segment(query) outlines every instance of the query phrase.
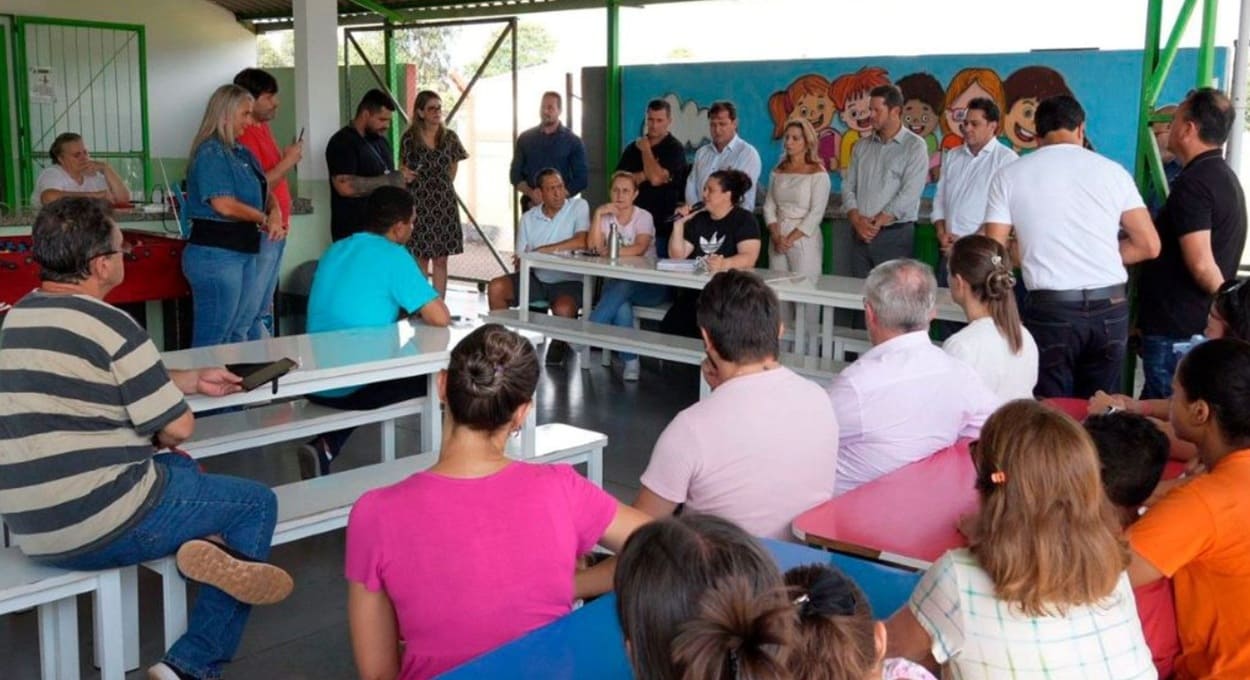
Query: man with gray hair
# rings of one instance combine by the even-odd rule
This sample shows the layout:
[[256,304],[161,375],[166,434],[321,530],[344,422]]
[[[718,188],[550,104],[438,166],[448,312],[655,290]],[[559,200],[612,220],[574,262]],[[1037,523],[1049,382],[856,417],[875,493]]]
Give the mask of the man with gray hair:
[[835,378],[829,390],[840,433],[835,496],[935,453],[964,437],[977,437],[986,418],[1002,403],[969,365],[947,354],[929,340],[928,329],[935,315],[936,281],[930,266],[912,259],[892,259],[874,267],[865,281],[865,317],[872,348]]

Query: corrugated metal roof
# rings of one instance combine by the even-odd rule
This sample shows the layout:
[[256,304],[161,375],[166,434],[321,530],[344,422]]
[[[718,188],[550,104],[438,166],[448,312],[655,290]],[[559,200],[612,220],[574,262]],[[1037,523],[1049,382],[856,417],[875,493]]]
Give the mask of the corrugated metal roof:
[[[443,12],[455,10],[478,11],[495,8],[500,14],[523,12],[527,9],[533,10],[541,6],[546,9],[553,5],[568,4],[572,8],[586,7],[586,2],[569,2],[562,0],[472,0],[468,1],[450,0],[372,0],[377,4],[397,11],[416,10],[413,15],[418,15],[424,11],[434,11]],[[291,0],[210,0],[231,12],[241,21],[253,21],[271,19],[289,19],[293,13]],[[357,4],[348,0],[336,0],[340,15],[361,15],[370,13]]]

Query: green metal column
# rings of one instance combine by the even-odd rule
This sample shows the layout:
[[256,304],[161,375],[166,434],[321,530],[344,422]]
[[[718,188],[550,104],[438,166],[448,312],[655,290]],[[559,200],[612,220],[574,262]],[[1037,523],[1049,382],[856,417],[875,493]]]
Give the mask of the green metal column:
[[1135,179],[1140,193],[1147,197],[1167,182],[1159,182],[1164,176],[1160,154],[1156,147],[1150,125],[1157,94],[1153,94],[1156,70],[1160,61],[1160,40],[1162,33],[1162,0],[1150,0],[1147,10],[1146,33],[1142,62],[1142,85],[1139,103],[1137,147],[1135,169]]
[[606,101],[605,114],[604,157],[605,174],[609,177],[621,152],[621,72],[619,60],[620,30],[620,0],[606,0],[607,24]]
[[[1198,67],[1197,82],[1198,87],[1208,87],[1215,85],[1214,69],[1216,40],[1215,36],[1218,5],[1218,0],[1204,0],[1203,18]],[[1237,74],[1233,77],[1244,77],[1244,74]]]
[[[11,148],[12,132],[10,127],[9,90],[7,82],[0,80],[0,172],[5,177],[0,188],[3,192],[0,196],[0,201],[8,205],[10,209],[16,209],[18,200],[18,177],[15,171],[14,155]],[[7,25],[0,24],[0,65],[6,73],[10,71],[8,62]]]

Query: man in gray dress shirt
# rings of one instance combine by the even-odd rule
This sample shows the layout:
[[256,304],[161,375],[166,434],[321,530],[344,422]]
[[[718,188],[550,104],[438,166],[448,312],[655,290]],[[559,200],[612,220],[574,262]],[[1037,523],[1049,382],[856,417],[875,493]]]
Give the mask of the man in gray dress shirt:
[[926,141],[901,125],[903,99],[900,90],[891,84],[874,88],[870,93],[870,116],[873,134],[859,140],[853,148],[851,164],[845,175],[842,190],[843,201],[853,230],[851,257],[851,275],[863,278],[878,264],[892,259],[912,257],[914,226],[928,170],[928,153]]

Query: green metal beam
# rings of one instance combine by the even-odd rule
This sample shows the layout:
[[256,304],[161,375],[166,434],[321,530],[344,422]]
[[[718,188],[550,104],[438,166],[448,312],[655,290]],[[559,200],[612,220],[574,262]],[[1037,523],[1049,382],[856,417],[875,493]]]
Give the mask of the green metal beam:
[[[1152,108],[1157,101],[1158,96],[1169,74],[1179,49],[1180,41],[1197,4],[1198,0],[1185,0],[1179,11],[1166,45],[1162,49],[1148,81],[1148,87],[1143,90],[1143,97],[1147,99]],[[1156,41],[1154,49],[1159,49]],[[1160,7],[1160,21],[1162,10]]]
[[[384,51],[384,66],[386,74],[386,80],[388,91],[394,97],[399,94],[398,87],[398,63],[397,52],[394,37],[394,31],[390,28],[389,24],[383,31]],[[389,129],[389,139],[392,149],[393,161],[398,164],[399,143],[402,132],[399,125],[391,125]],[[402,109],[399,113],[400,119],[408,118],[408,112],[403,101],[396,99],[396,104]]]
[[382,5],[374,0],[346,0],[350,3],[381,16],[388,21],[397,22],[403,22],[403,17],[392,8]]

